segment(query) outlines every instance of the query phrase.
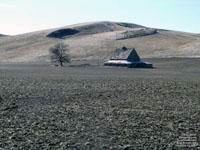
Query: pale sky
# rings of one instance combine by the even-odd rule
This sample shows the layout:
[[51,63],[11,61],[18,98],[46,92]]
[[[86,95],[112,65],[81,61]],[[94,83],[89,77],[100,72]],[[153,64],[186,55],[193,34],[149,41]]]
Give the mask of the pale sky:
[[52,28],[64,26],[72,24],[95,21],[110,21],[125,22],[134,23],[150,27],[175,30],[196,33],[200,33],[200,0],[0,0],[0,34],[5,34],[12,35],[35,31]]

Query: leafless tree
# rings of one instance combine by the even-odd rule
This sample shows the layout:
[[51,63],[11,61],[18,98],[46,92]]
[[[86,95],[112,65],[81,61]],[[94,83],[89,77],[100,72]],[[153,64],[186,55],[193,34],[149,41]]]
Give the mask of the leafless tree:
[[49,48],[51,62],[57,62],[61,65],[59,66],[63,66],[63,64],[64,62],[69,63],[71,62],[71,59],[70,58],[68,45],[67,45],[63,43],[59,43],[55,45],[54,46]]

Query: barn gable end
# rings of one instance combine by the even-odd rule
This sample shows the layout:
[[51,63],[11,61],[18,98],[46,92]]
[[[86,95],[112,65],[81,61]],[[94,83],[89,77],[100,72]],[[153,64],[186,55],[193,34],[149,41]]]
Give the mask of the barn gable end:
[[140,61],[140,58],[135,49],[131,49],[131,51],[130,55],[129,55],[127,60],[132,61]]

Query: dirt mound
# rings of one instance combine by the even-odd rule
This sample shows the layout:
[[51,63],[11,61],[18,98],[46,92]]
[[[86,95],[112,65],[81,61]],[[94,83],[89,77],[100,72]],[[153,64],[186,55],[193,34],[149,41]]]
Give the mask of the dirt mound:
[[74,29],[69,28],[65,29],[61,29],[53,32],[47,35],[47,37],[60,38],[62,38],[68,36],[74,35],[80,32],[81,31]]

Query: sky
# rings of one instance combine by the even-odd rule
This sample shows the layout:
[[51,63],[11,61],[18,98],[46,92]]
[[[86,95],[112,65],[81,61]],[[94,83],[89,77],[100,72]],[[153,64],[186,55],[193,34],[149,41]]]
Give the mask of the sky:
[[196,33],[200,33],[200,0],[0,0],[0,34],[14,35],[19,34],[47,29],[85,22],[100,21],[108,21],[125,22],[134,23],[150,27],[173,30]]

